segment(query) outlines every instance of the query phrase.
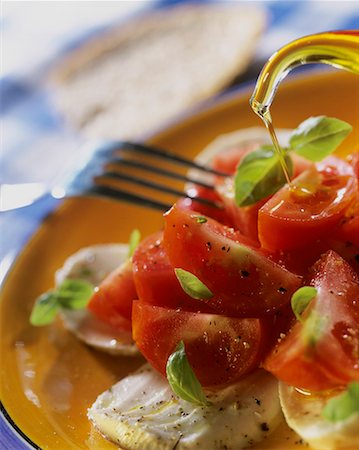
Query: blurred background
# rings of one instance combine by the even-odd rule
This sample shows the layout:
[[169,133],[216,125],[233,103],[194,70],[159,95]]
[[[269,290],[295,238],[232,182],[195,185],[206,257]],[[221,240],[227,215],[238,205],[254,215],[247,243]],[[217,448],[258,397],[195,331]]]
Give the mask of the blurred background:
[[[1,97],[0,184],[42,182],[49,185],[66,170],[80,145],[91,139],[116,138],[142,139],[209,99],[255,81],[263,64],[273,52],[290,41],[301,36],[326,30],[359,28],[359,4],[356,0],[318,1],[296,1],[107,1],[33,2],[2,1],[1,6],[1,70],[0,87]],[[2,265],[3,272],[8,268],[15,254],[34,230],[39,220],[54,204],[48,199],[34,207],[3,213],[0,221]],[[3,190],[0,200],[3,205],[6,200]]]

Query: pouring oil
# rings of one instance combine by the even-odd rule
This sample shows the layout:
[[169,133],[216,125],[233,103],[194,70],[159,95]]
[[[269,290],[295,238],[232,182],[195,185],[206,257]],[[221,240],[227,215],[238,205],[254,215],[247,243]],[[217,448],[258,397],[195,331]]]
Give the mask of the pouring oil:
[[294,41],[285,46],[271,56],[262,71],[257,81],[250,103],[253,110],[263,121],[270,135],[274,147],[278,155],[286,180],[290,187],[291,191],[304,191],[300,194],[308,194],[305,189],[298,186],[294,186],[290,179],[288,168],[285,161],[285,153],[280,146],[274,129],[270,111],[270,107],[279,84],[291,70],[299,66],[307,64],[320,63],[327,64],[337,68],[344,69],[359,74],[359,30],[346,30],[344,31],[328,32],[307,36]]

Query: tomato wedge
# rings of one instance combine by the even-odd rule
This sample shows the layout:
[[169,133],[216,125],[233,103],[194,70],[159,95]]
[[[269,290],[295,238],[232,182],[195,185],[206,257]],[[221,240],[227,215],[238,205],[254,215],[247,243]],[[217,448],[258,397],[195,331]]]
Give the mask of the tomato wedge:
[[200,382],[204,386],[215,386],[228,384],[240,378],[258,366],[267,346],[268,328],[267,322],[262,319],[242,319],[226,317],[214,314],[195,313],[155,306],[144,303],[136,300],[133,304],[133,336],[136,343],[141,352],[154,368],[165,375],[167,359],[180,341],[184,341],[186,352],[189,362]]
[[271,314],[289,302],[291,295],[301,284],[301,277],[297,276],[270,260],[255,245],[252,241],[239,233],[209,218],[205,222],[198,221],[197,217],[190,212],[182,209],[175,205],[165,216],[164,245],[172,266],[189,271],[202,281],[215,296],[205,302],[219,313],[236,317],[258,317]]
[[[178,202],[181,206],[181,208],[196,212],[201,215],[210,217],[228,226],[232,226],[233,222],[230,216],[226,210],[224,206],[222,208],[222,200],[220,196],[216,191],[197,185],[192,185],[187,189],[187,193],[194,198],[188,198],[190,197],[180,199]],[[198,201],[193,197],[200,197],[206,199],[218,204],[219,207],[212,206]]]
[[341,218],[344,216],[346,210],[353,201],[358,191],[358,182],[353,173],[353,169],[347,162],[331,156],[324,162],[317,165],[317,169],[313,168],[304,172],[292,182],[297,188],[293,191],[287,185],[279,191],[259,210],[258,221],[259,240],[263,247],[273,252],[289,251],[314,245],[316,241],[330,236],[334,234]]
[[142,241],[134,252],[133,259],[133,275],[138,297],[142,301],[154,305],[185,309],[191,311],[212,311],[205,303],[198,300],[193,299],[184,292],[175,274],[174,269],[170,263],[166,252],[163,245],[163,232],[159,231],[149,236]]
[[124,328],[131,329],[132,301],[137,298],[137,294],[134,282],[132,268],[132,262],[129,260],[110,273],[95,291],[88,304],[88,309],[94,313],[96,317],[120,329]]
[[[347,219],[345,223],[341,226],[340,234],[343,240],[350,243],[355,245],[355,246],[359,247],[359,214],[358,214]],[[358,253],[359,255],[359,250]]]
[[[233,225],[236,229],[240,230],[242,234],[258,242],[258,214],[259,210],[269,199],[264,199],[251,206],[239,207],[235,204],[234,193],[233,178],[228,178],[218,177],[216,181],[216,189],[225,207],[226,214],[229,218],[228,222],[220,221],[225,224]],[[215,157],[212,163],[214,168],[233,175],[242,158],[252,151],[259,147],[259,143],[253,142],[241,146],[229,148]],[[306,170],[313,167],[313,163],[298,155],[292,154],[294,177]],[[214,216],[209,216],[215,218]]]
[[345,385],[354,380],[359,380],[359,278],[345,261],[333,251],[328,251],[313,268],[314,277],[311,283],[317,290],[317,295],[311,302],[303,314],[303,322],[297,321],[288,334],[276,347],[264,362],[264,368],[275,375],[279,379],[291,385],[313,391],[319,391]]

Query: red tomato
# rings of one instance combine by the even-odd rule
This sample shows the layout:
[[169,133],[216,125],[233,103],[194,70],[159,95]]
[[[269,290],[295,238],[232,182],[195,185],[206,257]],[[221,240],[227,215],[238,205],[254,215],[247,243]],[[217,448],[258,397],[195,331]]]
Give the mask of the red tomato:
[[[328,251],[313,268],[314,277],[311,284],[317,289],[317,295],[311,302],[303,314],[303,322],[297,321],[286,337],[276,347],[264,362],[264,368],[275,375],[279,379],[291,385],[313,391],[323,390],[344,385],[354,380],[359,380],[359,278],[345,261],[333,251]],[[309,328],[310,322],[314,317],[315,327]]]
[[175,274],[174,269],[170,263],[162,242],[163,233],[160,231],[149,236],[141,242],[135,251],[132,259],[133,263],[133,272],[134,280],[139,300],[153,305],[164,306],[172,308],[182,308],[191,311],[209,311],[210,309],[206,304],[198,300],[193,299],[184,292]]
[[356,152],[348,156],[347,159],[353,168],[355,176],[359,179],[359,150],[356,151]]
[[[258,202],[254,205],[243,207],[238,207],[234,201],[233,179],[229,178],[224,178],[218,177],[216,183],[216,189],[225,206],[225,211],[229,219],[228,223],[221,221],[223,223],[231,225],[231,224],[243,234],[258,242],[258,211],[266,202],[268,198]],[[214,168],[228,173],[232,175],[235,171],[242,158],[252,151],[257,149],[259,144],[253,141],[250,146],[249,144],[239,147],[234,147],[227,149],[215,157],[213,163]],[[294,177],[313,166],[313,163],[300,156],[292,154],[294,173]]]
[[[312,169],[302,173],[293,183],[300,188],[292,191],[287,184],[271,198],[259,211],[258,222],[259,238],[263,247],[271,251],[288,251],[313,245],[317,241],[334,234],[342,217],[356,195],[358,188],[358,181],[353,175],[352,166],[337,158],[332,157],[324,164],[318,164],[318,170]],[[302,191],[303,187],[309,194]]]
[[214,156],[211,162],[211,166],[215,169],[223,173],[227,173],[229,176],[234,174],[239,163],[244,156],[256,149],[260,146],[260,142],[255,141],[249,141],[236,145],[231,146],[224,149],[220,152],[215,155]]
[[184,341],[186,353],[189,362],[200,382],[204,386],[211,386],[228,384],[240,378],[258,366],[267,343],[268,329],[266,321],[262,319],[242,319],[232,318],[211,314],[195,313],[149,305],[136,300],[133,304],[133,336],[136,343],[141,352],[154,368],[165,375],[167,359],[180,341]]
[[132,301],[137,298],[136,290],[133,277],[131,260],[128,260],[123,264],[108,275],[105,279],[95,291],[88,304],[88,309],[94,313],[96,317],[116,327],[131,329],[131,325]]
[[344,241],[349,242],[359,247],[359,214],[358,214],[347,219],[343,225],[342,226],[340,231],[340,235]]
[[255,245],[252,241],[239,233],[209,218],[205,223],[199,223],[193,215],[175,205],[165,216],[164,245],[172,266],[189,271],[202,281],[210,290],[214,294],[213,298],[206,301],[212,308],[222,314],[238,317],[259,317],[267,314],[271,314],[290,301],[291,294],[301,285],[301,278],[288,271],[267,258]]
[[185,209],[196,212],[201,215],[206,216],[213,218],[221,223],[231,226],[232,224],[232,220],[222,204],[222,200],[218,193],[213,190],[208,189],[198,185],[192,185],[188,190],[187,188],[187,193],[193,197],[201,197],[218,203],[219,207],[210,206],[203,203],[199,202],[194,199],[190,198],[181,198],[178,202],[184,210]]
[[[227,225],[232,226],[241,231],[241,233],[258,242],[257,220],[258,216],[259,205],[255,205],[247,207],[240,208],[235,204],[233,196],[233,178],[227,179],[219,176],[216,180],[216,189],[220,198],[223,202],[225,207],[225,213],[229,218],[227,222],[220,221]],[[259,147],[261,143],[253,140],[243,143],[239,145],[226,148],[215,156],[211,162],[213,168],[229,175],[234,175],[237,167],[240,162],[246,155]]]
[[298,176],[303,172],[310,169],[314,166],[314,163],[303,157],[294,153],[291,153],[291,156],[293,164],[293,174],[292,178],[296,178]]
[[258,210],[265,204],[266,200],[261,201],[253,205],[244,207],[238,207],[235,202],[233,188],[233,178],[229,178],[217,183],[217,191],[221,197],[224,205],[226,214],[230,217],[230,221],[237,230],[257,243],[259,243],[258,236]]

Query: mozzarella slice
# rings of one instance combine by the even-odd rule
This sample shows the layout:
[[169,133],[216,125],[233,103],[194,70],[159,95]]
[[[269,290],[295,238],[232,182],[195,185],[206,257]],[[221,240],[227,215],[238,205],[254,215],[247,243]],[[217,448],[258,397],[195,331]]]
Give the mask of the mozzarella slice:
[[322,411],[329,397],[313,395],[312,394],[306,395],[298,391],[292,387],[280,382],[279,387],[280,400],[285,417],[289,426],[306,441],[307,441],[311,448],[321,450],[348,449],[355,449],[359,448],[359,413],[354,414],[344,421],[334,423],[329,421],[322,417]]
[[128,244],[100,244],[87,247],[81,249],[66,259],[63,267],[58,270],[55,275],[56,284],[59,284],[63,282],[65,278],[80,279],[87,281],[95,286],[99,285],[102,280],[111,272],[126,260],[128,252]]
[[[241,146],[252,148],[263,145],[272,143],[268,131],[262,127],[251,127],[245,129],[237,130],[233,132],[222,134],[217,137],[196,156],[196,161],[204,164],[212,160],[217,154],[222,153],[231,148]],[[276,129],[276,133],[281,145],[288,145],[290,135],[293,130],[285,129]]]
[[[62,310],[61,314],[65,327],[75,335],[79,339],[91,346],[109,353],[125,355],[137,355],[139,352],[133,340],[130,332],[119,330],[98,319],[87,309],[81,310]],[[82,279],[91,283],[96,286],[112,271],[126,260],[128,252],[128,244],[102,244],[81,249],[66,260],[62,268],[57,271],[55,277],[57,285],[61,284],[66,278],[78,279]]]
[[147,364],[133,374],[128,376],[100,395],[88,412],[88,417],[94,425],[103,435],[123,448],[134,450],[170,450],[201,449],[210,450],[230,448],[235,449],[245,448],[263,439],[273,431],[281,422],[283,418],[278,397],[278,383],[273,376],[262,370],[258,370],[239,382],[215,392],[206,391],[207,398],[212,404],[208,406],[197,406],[179,398],[172,392],[166,379]]

